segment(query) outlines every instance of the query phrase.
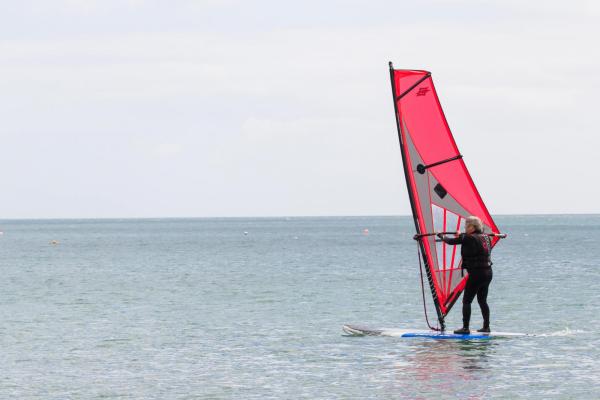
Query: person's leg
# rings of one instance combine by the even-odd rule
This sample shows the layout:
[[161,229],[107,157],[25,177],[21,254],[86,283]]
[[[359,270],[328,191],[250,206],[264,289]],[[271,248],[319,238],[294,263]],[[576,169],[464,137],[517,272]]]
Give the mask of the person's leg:
[[476,296],[478,287],[477,282],[477,277],[473,274],[470,273],[466,284],[463,296],[463,304],[462,308],[463,318],[463,328],[468,329],[470,324],[471,310],[471,304],[475,296]]
[[480,331],[489,331],[490,327],[490,312],[489,307],[487,303],[488,289],[492,279],[492,271],[488,270],[482,278],[481,286],[478,289],[477,294],[477,298],[481,311],[483,319],[483,329]]

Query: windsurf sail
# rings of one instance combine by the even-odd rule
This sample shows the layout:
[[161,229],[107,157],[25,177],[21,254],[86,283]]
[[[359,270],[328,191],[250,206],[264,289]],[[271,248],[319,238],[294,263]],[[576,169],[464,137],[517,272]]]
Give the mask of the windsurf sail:
[[[456,144],[441,107],[430,72],[421,70],[396,70],[390,61],[390,76],[404,171],[417,234],[417,238],[441,329],[445,329],[444,319],[464,289],[467,277],[462,271],[459,246],[450,246],[439,240],[433,232],[457,232],[465,218],[471,215],[479,217],[484,225],[484,233],[499,234],[499,230],[490,215],[468,171]],[[491,238],[493,246],[498,242],[498,235]]]

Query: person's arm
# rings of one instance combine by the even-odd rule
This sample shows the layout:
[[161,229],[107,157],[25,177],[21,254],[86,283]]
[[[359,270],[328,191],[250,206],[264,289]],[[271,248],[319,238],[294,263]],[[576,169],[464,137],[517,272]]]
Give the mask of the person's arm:
[[461,234],[453,238],[450,238],[442,234],[438,234],[437,236],[443,241],[448,244],[452,245],[463,244],[464,234]]

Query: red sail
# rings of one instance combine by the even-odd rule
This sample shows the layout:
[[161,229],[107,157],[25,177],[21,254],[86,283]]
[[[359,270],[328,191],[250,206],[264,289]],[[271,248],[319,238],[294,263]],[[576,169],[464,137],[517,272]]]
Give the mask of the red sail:
[[[389,65],[405,174],[416,228],[418,234],[446,231],[458,231],[466,217],[472,215],[480,217],[487,233],[499,233],[498,229],[481,198],[468,171],[455,142],[442,110],[430,73],[426,71],[414,70],[395,70]],[[432,235],[423,237],[420,241],[424,261],[438,316],[441,322],[464,288],[466,281],[466,272],[462,274],[459,248],[445,244]]]

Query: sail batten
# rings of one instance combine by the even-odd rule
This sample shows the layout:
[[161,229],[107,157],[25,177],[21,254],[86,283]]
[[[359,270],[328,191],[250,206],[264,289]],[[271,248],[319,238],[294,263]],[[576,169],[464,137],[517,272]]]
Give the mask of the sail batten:
[[[398,132],[405,176],[419,244],[438,318],[443,329],[445,317],[464,289],[467,277],[462,273],[460,254],[456,246],[448,246],[444,243],[439,243],[431,232],[437,232],[460,228],[461,221],[471,215],[477,216],[483,221],[485,231],[489,233],[500,233],[475,186],[445,118],[430,72],[419,70],[395,70],[390,62],[390,74]],[[492,244],[496,243],[498,239],[493,237]]]

